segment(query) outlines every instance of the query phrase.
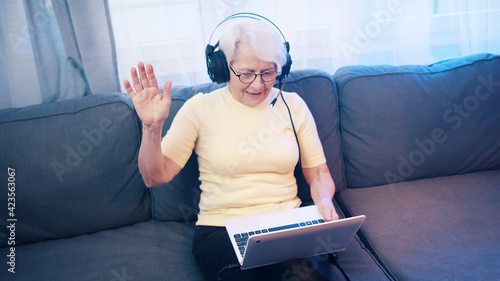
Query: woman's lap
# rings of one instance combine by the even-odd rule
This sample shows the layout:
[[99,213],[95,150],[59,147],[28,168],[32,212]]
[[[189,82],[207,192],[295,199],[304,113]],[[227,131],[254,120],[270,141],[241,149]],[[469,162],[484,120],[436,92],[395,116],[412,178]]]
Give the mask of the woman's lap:
[[[225,227],[203,226],[198,226],[196,230],[193,245],[193,253],[199,266],[209,281],[216,280],[220,270],[226,266],[239,263],[238,261]],[[223,280],[229,281],[230,280],[247,281],[254,280],[270,280],[274,281],[279,280],[328,280],[319,273],[314,270],[312,265],[305,258],[293,261],[275,264],[247,270],[242,270],[238,268],[228,269],[222,272]]]

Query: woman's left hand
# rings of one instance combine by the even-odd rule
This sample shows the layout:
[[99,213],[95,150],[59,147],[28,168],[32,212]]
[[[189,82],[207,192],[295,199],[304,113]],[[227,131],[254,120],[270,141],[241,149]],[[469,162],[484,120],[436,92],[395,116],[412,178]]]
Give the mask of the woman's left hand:
[[339,218],[332,201],[335,193],[335,184],[332,178],[328,167],[326,163],[312,168],[304,168],[302,169],[305,179],[309,183],[311,192],[311,196],[315,204],[325,220],[326,221],[338,220]]
[[315,204],[318,208],[319,212],[323,215],[323,218],[327,221],[338,220],[339,218],[338,214],[337,214],[333,204],[332,200],[327,198],[323,198],[316,202],[315,203]]

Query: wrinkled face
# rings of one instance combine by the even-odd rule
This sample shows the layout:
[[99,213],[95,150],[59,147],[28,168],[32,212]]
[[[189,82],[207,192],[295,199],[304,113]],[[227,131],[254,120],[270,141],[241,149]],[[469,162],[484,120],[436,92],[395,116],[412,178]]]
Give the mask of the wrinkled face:
[[[235,100],[247,106],[252,107],[259,105],[267,98],[273,86],[276,79],[268,82],[264,82],[259,74],[252,83],[246,84],[242,83],[236,75],[230,69],[230,79],[228,83],[231,94]],[[275,64],[272,62],[264,61],[258,58],[249,44],[245,43],[240,43],[236,51],[235,59],[230,64],[236,73],[237,74],[247,72],[262,73],[266,71],[273,71],[277,70]]]

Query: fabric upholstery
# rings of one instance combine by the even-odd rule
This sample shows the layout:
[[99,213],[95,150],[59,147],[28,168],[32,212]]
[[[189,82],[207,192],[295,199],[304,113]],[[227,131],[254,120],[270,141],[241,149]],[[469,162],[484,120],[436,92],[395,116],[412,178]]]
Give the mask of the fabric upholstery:
[[391,270],[399,280],[495,280],[500,274],[500,261],[497,256],[500,251],[500,204],[500,169],[452,176],[418,180],[368,188],[348,189],[338,195],[338,199],[350,215],[366,215],[367,217],[362,229],[364,241],[381,259]]
[[[7,263],[3,262],[0,266],[0,279],[6,281],[27,280],[49,281],[58,280],[101,280],[105,281],[156,280],[180,280],[205,281],[195,262],[191,252],[192,237],[194,233],[194,225],[176,222],[162,222],[152,220],[133,225],[104,231],[89,235],[83,235],[71,238],[41,242],[16,247],[16,274],[7,273]],[[8,255],[8,248],[0,248],[1,257]]]
[[364,187],[422,178],[427,178],[500,168],[500,116],[498,112],[500,101],[500,56],[481,54],[446,61],[427,66],[354,66],[344,67],[335,73],[334,78],[338,83],[340,95],[341,127],[346,164],[346,178],[348,187]]
[[[55,103],[0,111],[0,144],[1,169],[6,172],[1,174],[2,182],[7,182],[7,166],[16,170],[15,215],[19,219],[16,224],[16,245],[89,233],[147,220],[151,217],[149,199],[149,195],[138,170],[137,159],[141,136],[140,125],[129,98],[119,94],[107,95],[102,94]],[[1,229],[6,229],[7,212],[3,210],[0,214]],[[7,192],[0,194],[0,205],[7,207]],[[1,239],[0,246],[5,246],[8,241]]]

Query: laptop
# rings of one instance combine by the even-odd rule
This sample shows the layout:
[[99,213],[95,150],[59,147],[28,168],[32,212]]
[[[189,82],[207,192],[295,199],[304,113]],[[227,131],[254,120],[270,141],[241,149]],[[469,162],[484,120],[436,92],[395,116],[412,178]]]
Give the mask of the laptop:
[[366,217],[362,215],[329,222],[325,222],[316,205],[304,207],[283,211],[228,220],[224,223],[237,257],[242,269],[248,269],[267,265],[298,258],[302,258],[341,251],[345,249],[363,223]]

